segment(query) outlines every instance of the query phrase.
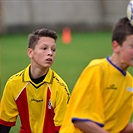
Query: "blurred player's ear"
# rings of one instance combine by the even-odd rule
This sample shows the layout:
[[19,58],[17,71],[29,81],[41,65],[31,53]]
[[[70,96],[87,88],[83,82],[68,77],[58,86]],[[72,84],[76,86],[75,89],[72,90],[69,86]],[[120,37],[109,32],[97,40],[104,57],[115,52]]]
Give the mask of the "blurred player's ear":
[[112,43],[112,47],[114,52],[119,52],[120,45],[119,45],[117,41],[114,40]]

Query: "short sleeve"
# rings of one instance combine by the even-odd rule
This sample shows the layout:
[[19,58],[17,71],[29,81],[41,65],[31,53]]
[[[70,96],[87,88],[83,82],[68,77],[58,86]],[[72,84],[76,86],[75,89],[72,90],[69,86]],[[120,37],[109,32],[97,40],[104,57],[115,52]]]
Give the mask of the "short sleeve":
[[102,88],[103,73],[101,68],[99,67],[101,66],[93,66],[91,67],[86,67],[85,69],[80,76],[74,88],[74,90],[72,93],[72,99],[71,99],[73,102],[71,106],[72,106],[72,121],[76,120],[78,120],[76,119],[85,121],[83,120],[93,121],[99,124],[99,125],[103,125],[104,123],[104,109],[103,105],[104,101],[103,100]]
[[0,117],[0,124],[4,124],[6,126],[13,126],[15,125],[18,113],[17,106],[15,102],[15,100],[13,96],[13,92],[12,92],[13,90],[11,86],[12,86],[12,82],[7,81],[6,85],[4,89],[3,94],[1,101]]

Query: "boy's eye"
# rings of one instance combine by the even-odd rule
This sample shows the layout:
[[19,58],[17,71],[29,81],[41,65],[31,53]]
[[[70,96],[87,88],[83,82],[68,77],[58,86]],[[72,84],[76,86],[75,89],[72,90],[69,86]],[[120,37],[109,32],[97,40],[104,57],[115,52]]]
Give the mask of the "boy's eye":
[[55,52],[57,50],[55,49],[51,49]]
[[48,48],[45,47],[41,49],[45,50]]

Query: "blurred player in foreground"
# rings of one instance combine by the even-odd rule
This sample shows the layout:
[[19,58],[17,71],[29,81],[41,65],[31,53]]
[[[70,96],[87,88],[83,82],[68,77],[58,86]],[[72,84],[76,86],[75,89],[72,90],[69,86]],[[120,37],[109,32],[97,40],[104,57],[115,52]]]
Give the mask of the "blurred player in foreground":
[[56,55],[56,44],[57,36],[55,31],[43,28],[45,29],[40,29],[34,32],[29,35],[28,50],[28,55],[30,59],[31,63],[25,69],[9,78],[6,84],[1,102],[0,117],[0,133],[8,133],[11,127],[15,125],[17,117],[19,114],[21,123],[20,133],[56,133],[59,131],[69,99],[70,95],[68,88],[66,84],[57,73],[50,68],[53,63],[54,59]]
[[128,66],[133,66],[133,28],[130,23],[128,19],[126,18],[121,18],[114,28],[112,34],[112,45],[113,51],[112,55],[102,59],[96,59],[92,60],[88,66],[84,70],[80,76],[73,90],[71,97],[64,119],[62,126],[59,133],[133,133],[133,123],[129,123],[131,116],[133,112],[133,78],[127,70]]

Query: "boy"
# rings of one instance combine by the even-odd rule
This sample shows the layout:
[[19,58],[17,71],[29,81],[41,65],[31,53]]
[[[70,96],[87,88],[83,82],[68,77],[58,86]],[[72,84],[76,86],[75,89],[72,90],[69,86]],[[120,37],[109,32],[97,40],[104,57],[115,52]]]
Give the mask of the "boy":
[[121,133],[133,133],[133,123],[129,123],[133,110],[133,79],[127,70],[128,66],[133,66],[133,28],[130,23],[126,17],[121,19],[115,26],[113,30],[112,41],[113,52],[111,56],[101,59],[96,59],[90,62],[90,63],[85,69],[80,76],[73,90],[71,97],[61,129],[59,133]]
[[69,99],[70,95],[67,85],[57,73],[50,68],[52,65],[56,55],[56,43],[57,37],[56,32],[52,31],[53,30],[43,28],[38,30],[34,32],[29,35],[28,46],[28,54],[31,63],[25,69],[9,78],[6,84],[3,94],[1,102],[0,117],[0,133],[8,133],[13,125],[14,127],[18,114],[20,117],[21,124],[20,133],[56,133],[59,131]]

